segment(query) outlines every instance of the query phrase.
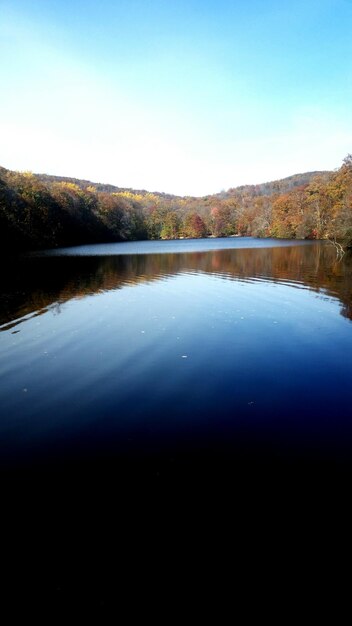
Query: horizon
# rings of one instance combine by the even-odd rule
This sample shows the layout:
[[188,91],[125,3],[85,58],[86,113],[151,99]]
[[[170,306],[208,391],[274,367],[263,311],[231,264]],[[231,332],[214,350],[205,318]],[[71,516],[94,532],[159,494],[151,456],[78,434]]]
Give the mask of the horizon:
[[95,181],[107,180],[109,184],[128,189],[152,190],[171,195],[199,197],[221,193],[227,189],[284,179],[297,173],[337,170],[352,147],[351,79],[347,60],[352,54],[350,31],[352,4],[342,0],[295,0],[288,8],[276,0],[263,4],[258,0],[247,2],[183,0],[167,3],[157,0],[122,0],[117,4],[109,0],[99,2],[78,0],[48,3],[43,0],[3,0],[0,6],[0,48],[3,59],[9,59],[0,70],[6,94],[0,105],[0,160],[10,170],[61,173],[51,175]]

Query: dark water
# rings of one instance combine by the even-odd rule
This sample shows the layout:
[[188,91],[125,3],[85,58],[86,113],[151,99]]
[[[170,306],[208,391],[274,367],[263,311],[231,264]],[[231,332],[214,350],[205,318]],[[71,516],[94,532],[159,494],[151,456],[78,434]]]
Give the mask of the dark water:
[[[41,553],[46,552],[37,533],[54,532],[46,544],[54,562],[54,545],[72,545],[74,535],[78,541],[89,519],[95,529],[90,529],[89,554],[108,536],[110,541],[122,519],[138,524],[133,545],[152,516],[154,532],[160,526],[166,501],[196,497],[202,492],[216,493],[224,502],[269,502],[268,486],[276,507],[281,497],[304,492],[306,496],[349,485],[352,475],[352,261],[347,255],[339,261],[333,248],[321,243],[229,239],[198,242],[151,242],[88,247],[9,262],[2,275],[2,294],[0,314],[0,442],[2,487],[6,504],[15,511],[15,519],[32,519]],[[50,569],[49,581],[54,599],[67,582],[70,568],[66,559],[66,570]],[[183,517],[188,507],[177,506]]]

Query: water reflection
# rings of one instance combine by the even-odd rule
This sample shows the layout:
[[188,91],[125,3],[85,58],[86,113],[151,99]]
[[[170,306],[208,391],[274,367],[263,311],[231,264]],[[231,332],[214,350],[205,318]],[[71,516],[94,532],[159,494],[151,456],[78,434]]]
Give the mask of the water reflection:
[[[120,545],[125,545],[133,571],[127,582],[134,580],[139,559],[131,559],[131,548],[139,537],[154,553],[146,561],[148,569],[155,559],[156,536],[164,526],[168,536],[161,549],[178,536],[183,523],[189,529],[190,501],[197,507],[202,490],[207,504],[223,525],[222,507],[212,503],[211,494],[216,494],[240,518],[246,511],[257,526],[250,542],[271,510],[275,529],[281,524],[283,500],[287,497],[290,520],[294,509],[293,493],[299,501],[315,502],[319,488],[325,503],[329,489],[347,503],[352,477],[352,423],[351,416],[352,328],[339,312],[351,320],[351,257],[338,262],[333,249],[320,243],[294,246],[162,254],[113,256],[34,258],[12,263],[2,274],[1,323],[3,332],[0,336],[0,478],[4,519],[10,515],[21,527],[8,546],[17,545],[20,536],[36,551],[29,563],[38,563],[38,552],[46,553],[53,544],[71,572],[70,560],[77,551],[77,538],[84,536],[84,551],[90,561],[93,549],[111,556],[111,547],[117,542],[119,553],[114,564],[126,579],[126,570],[121,566]],[[181,521],[173,531],[165,516],[165,502],[169,497],[172,520],[179,509]],[[74,594],[85,569],[84,565],[74,571]],[[297,510],[305,528],[307,507]],[[47,555],[56,574],[56,555]],[[105,568],[96,567],[94,572],[100,581]],[[232,529],[234,538],[241,543],[243,536]],[[207,540],[201,546],[207,559]],[[125,518],[127,531],[119,526]],[[219,536],[211,530],[217,546]],[[26,590],[33,577],[25,580]],[[27,315],[24,325],[17,321]]]
[[126,285],[131,285],[160,280],[181,273],[192,273],[212,275],[230,280],[276,282],[313,290],[324,295],[338,298],[341,303],[341,314],[352,320],[352,256],[347,254],[342,260],[337,260],[335,250],[326,244],[313,243],[309,245],[298,245],[253,249],[229,249],[198,252],[159,254],[85,257],[74,256],[29,258],[14,262],[3,274],[1,280],[0,320],[1,330],[8,330],[25,317],[42,314],[50,308],[59,314],[61,305],[71,299],[122,288]]

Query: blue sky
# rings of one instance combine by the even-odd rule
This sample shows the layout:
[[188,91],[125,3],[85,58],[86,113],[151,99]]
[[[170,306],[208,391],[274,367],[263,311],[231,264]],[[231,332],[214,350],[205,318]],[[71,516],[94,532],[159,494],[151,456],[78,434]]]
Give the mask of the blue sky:
[[309,170],[335,169],[352,149],[352,0],[292,0],[288,2],[273,0],[99,0],[0,0],[0,78],[1,82],[0,115],[0,164],[7,168],[77,177],[129,187],[181,194],[204,195],[242,184],[262,182]]

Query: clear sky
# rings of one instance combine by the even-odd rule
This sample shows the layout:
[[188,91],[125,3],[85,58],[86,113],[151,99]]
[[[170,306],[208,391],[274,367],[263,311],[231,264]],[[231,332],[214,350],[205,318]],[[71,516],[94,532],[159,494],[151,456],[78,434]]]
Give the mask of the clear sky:
[[335,169],[352,149],[352,0],[4,0],[0,0],[0,165],[13,169],[77,177],[129,187],[181,194],[204,195],[242,184],[262,182],[309,170]]

